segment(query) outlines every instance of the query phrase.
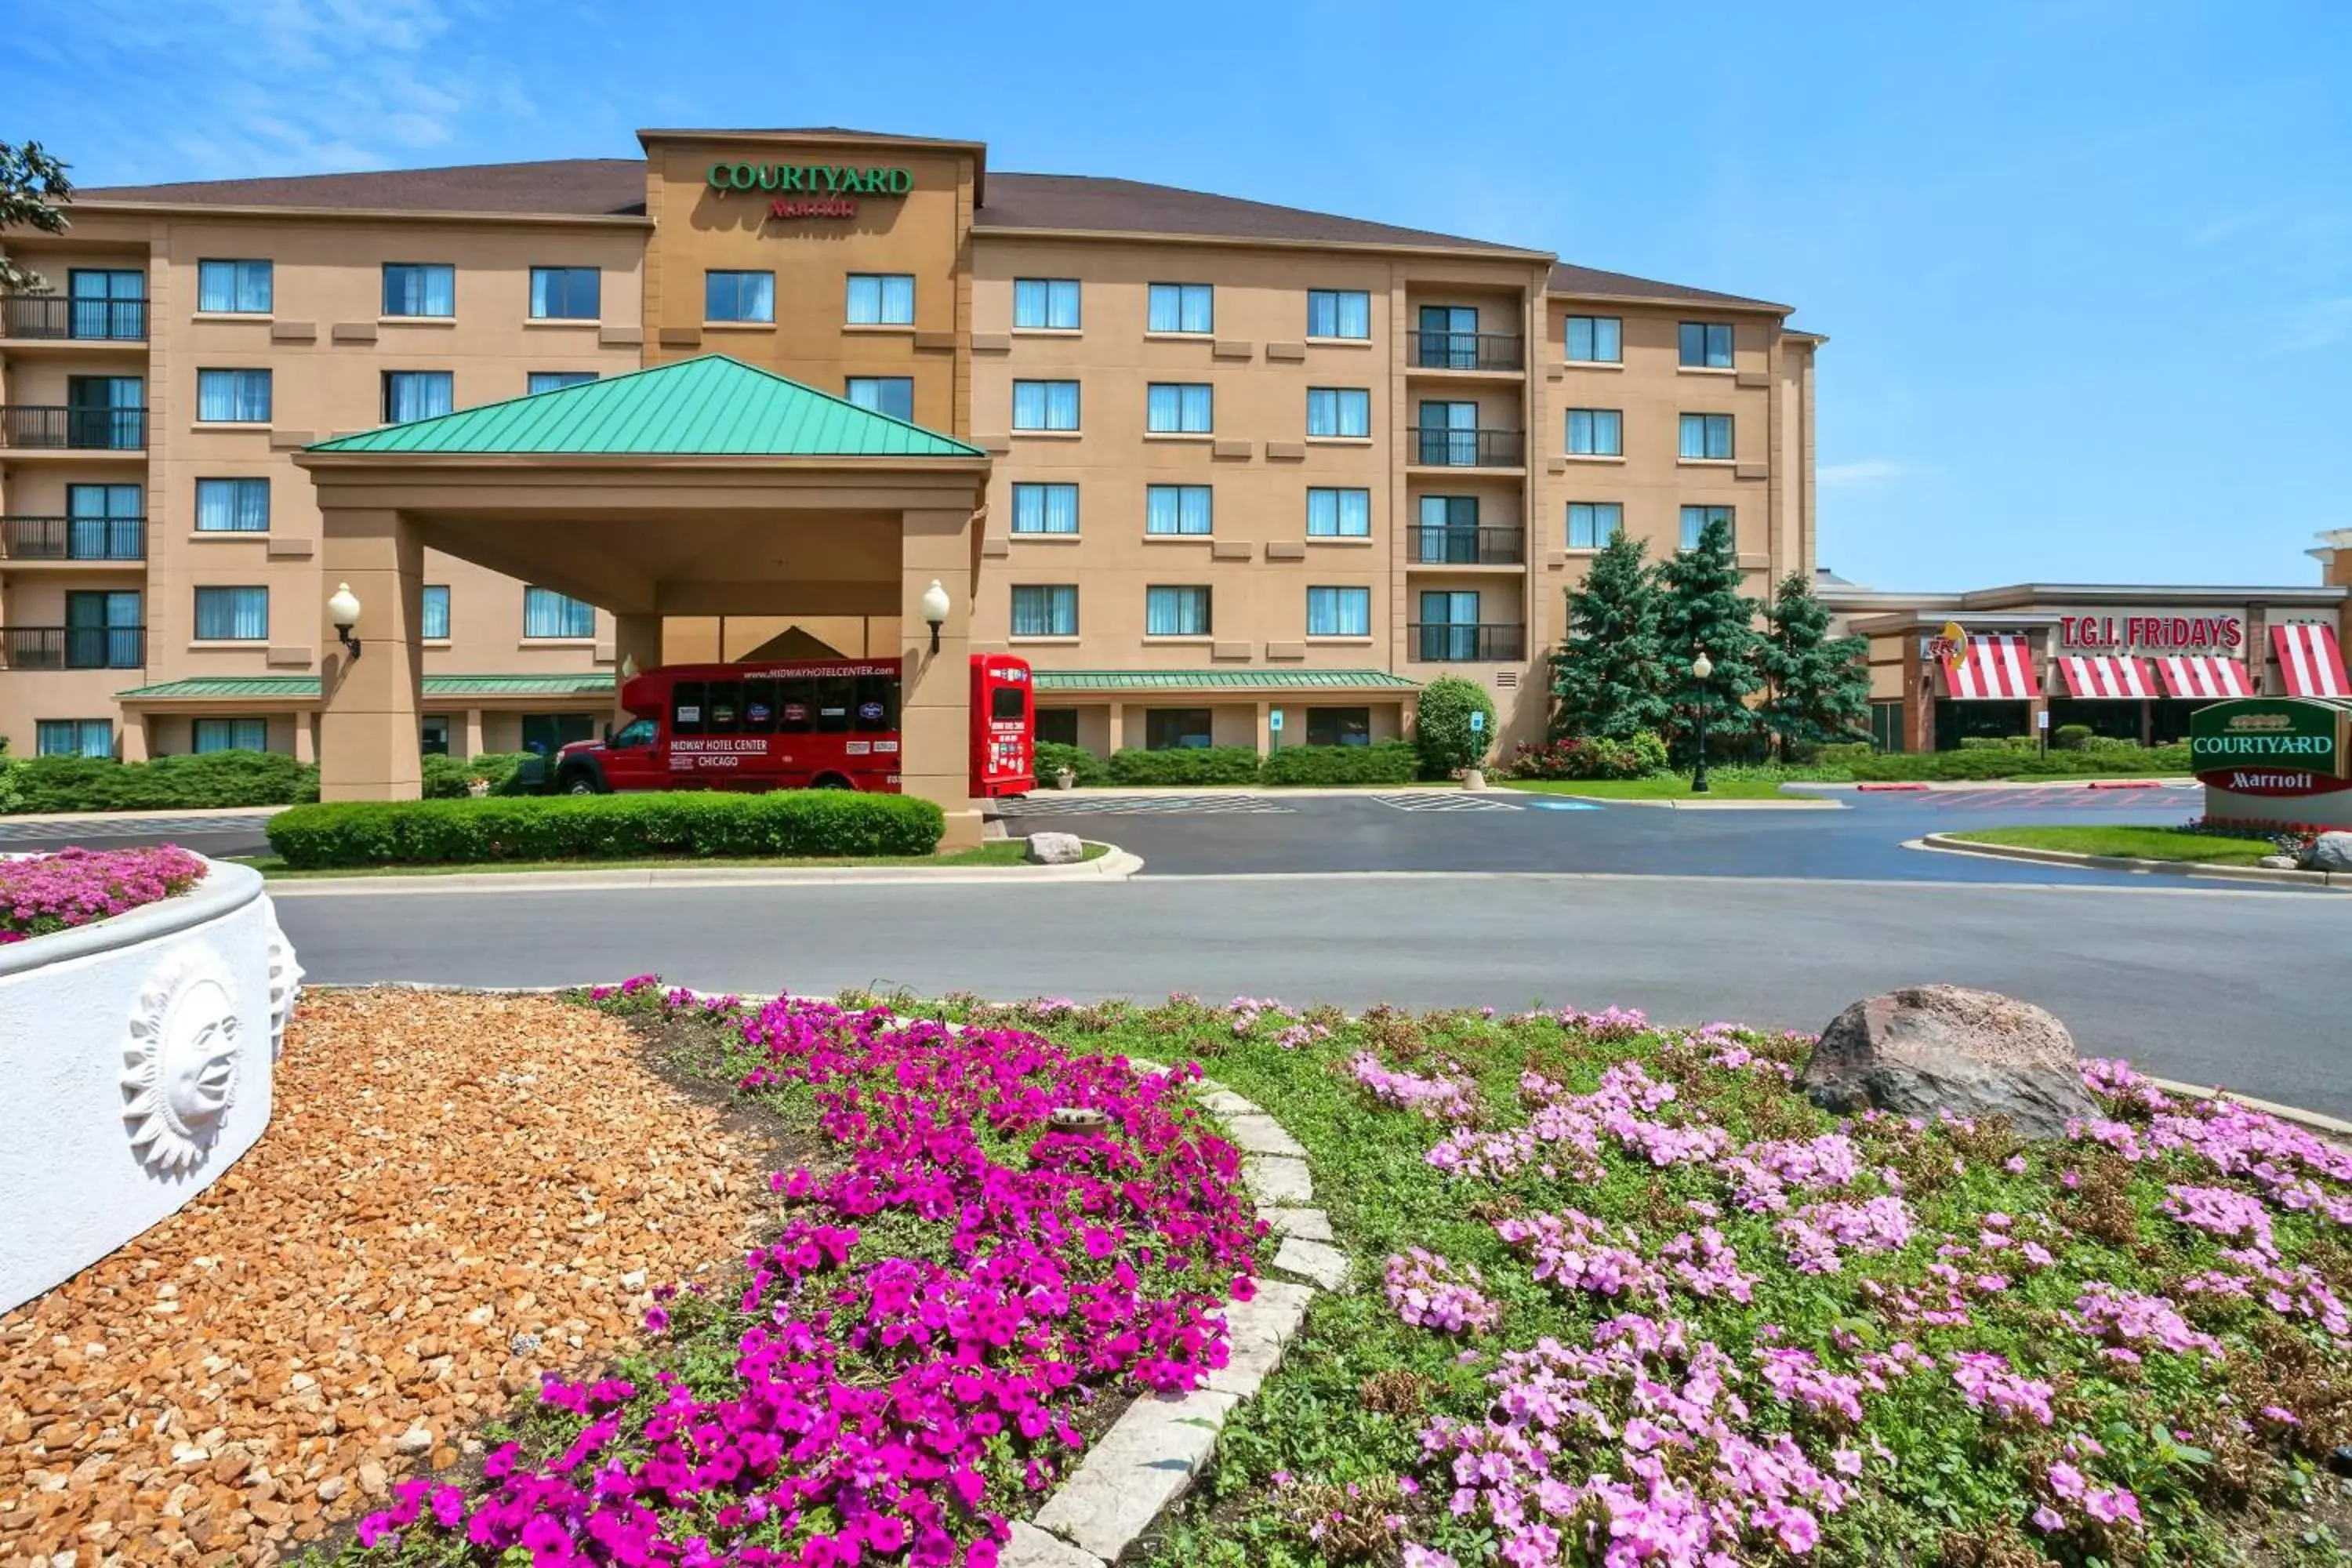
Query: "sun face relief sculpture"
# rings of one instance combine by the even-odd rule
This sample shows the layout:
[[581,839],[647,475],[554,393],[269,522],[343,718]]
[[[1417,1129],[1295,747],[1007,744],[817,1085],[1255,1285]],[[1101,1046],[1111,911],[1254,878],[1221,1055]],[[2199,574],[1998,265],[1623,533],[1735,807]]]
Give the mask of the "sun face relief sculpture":
[[161,1172],[177,1172],[199,1164],[216,1135],[236,1089],[242,1027],[233,978],[208,955],[184,958],[160,970],[142,991],[132,1016],[122,1084],[131,1144],[147,1164]]

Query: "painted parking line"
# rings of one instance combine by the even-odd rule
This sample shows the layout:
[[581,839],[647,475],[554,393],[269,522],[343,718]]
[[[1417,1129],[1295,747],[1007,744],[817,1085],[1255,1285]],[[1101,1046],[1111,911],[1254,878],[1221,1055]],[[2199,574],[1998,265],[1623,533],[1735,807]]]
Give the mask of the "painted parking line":
[[1049,816],[1091,815],[1132,816],[1192,814],[1292,814],[1293,808],[1255,795],[1142,795],[1124,797],[1068,797],[1039,795],[999,801],[996,808],[1005,816]]
[[1449,812],[1510,811],[1519,809],[1519,803],[1454,791],[1416,791],[1371,796],[1374,803],[1394,809],[1413,812]]
[[0,841],[69,838],[79,839],[163,835],[215,834],[258,828],[269,820],[268,813],[239,816],[97,818],[87,821],[49,820],[36,822],[0,822]]
[[1928,797],[1936,809],[1960,811],[2007,810],[2109,811],[2189,808],[2202,804],[2198,791],[2164,786],[2122,790],[2095,790],[2078,783],[2025,789],[1938,792]]

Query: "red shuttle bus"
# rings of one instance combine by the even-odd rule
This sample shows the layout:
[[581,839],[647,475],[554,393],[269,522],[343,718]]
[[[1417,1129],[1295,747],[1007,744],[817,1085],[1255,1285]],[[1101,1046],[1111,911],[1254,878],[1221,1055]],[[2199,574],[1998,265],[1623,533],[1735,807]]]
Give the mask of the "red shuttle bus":
[[[809,787],[896,792],[900,788],[900,661],[884,659],[665,667],[624,680],[619,701],[634,721],[602,741],[566,744],[553,761],[552,787],[569,795],[666,789],[766,790]],[[1032,671],[1024,660],[1001,653],[971,656],[970,786],[973,796],[1020,795],[1034,788]]]

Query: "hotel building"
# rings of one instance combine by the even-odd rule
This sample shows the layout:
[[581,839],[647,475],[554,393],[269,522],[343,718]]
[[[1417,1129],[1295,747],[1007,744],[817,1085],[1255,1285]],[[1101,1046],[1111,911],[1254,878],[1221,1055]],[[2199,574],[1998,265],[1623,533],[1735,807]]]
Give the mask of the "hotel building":
[[[321,605],[339,581],[382,567],[370,641],[422,673],[415,699],[371,685],[349,702],[439,752],[551,748],[609,720],[614,665],[809,655],[908,655],[920,580],[947,573],[963,647],[1016,650],[1037,668],[1041,732],[1093,747],[1348,742],[1401,733],[1423,682],[1461,673],[1495,690],[1506,741],[1539,734],[1564,596],[1593,551],[1622,528],[1664,554],[1726,516],[1752,594],[1814,564],[1813,335],[1789,326],[1789,306],[1561,263],[1552,253],[1119,179],[991,172],[982,144],[845,131],[644,131],[643,156],[84,190],[65,235],[0,235],[52,291],[0,300],[0,723],[15,750],[142,756],[247,745],[317,757],[341,677]],[[669,411],[696,423],[688,448],[659,446],[637,407],[629,432],[604,431],[586,400],[554,452],[500,450],[486,419],[412,441],[366,432],[716,355],[826,395],[730,448],[726,405]],[[815,473],[896,447],[849,432],[866,410],[937,434],[962,500],[819,488]],[[672,523],[663,483],[739,486],[764,456],[807,480],[793,504],[834,507],[837,526],[800,518],[788,548],[741,496]],[[575,485],[576,528],[552,491],[488,517],[520,470],[554,462],[628,478]],[[402,793],[416,765],[390,755],[327,771],[329,794]],[[901,555],[851,538],[877,515],[901,528]]]

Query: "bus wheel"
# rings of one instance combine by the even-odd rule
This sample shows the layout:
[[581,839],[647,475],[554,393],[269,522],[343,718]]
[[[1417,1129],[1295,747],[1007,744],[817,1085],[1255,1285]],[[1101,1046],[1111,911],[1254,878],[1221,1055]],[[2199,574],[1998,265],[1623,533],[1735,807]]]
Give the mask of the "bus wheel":
[[836,773],[824,773],[813,780],[810,788],[821,790],[851,790],[855,786],[845,777]]

